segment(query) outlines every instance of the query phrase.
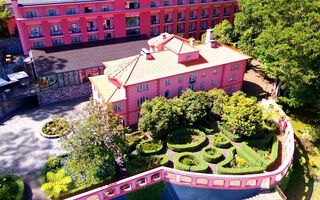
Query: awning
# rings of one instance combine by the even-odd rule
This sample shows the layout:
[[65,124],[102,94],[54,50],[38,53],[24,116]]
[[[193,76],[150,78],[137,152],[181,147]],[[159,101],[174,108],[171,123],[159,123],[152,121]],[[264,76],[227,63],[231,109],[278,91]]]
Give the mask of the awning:
[[18,72],[12,74],[9,74],[7,75],[10,80],[13,81],[18,81],[20,79],[27,78],[28,76],[26,72],[22,71]]
[[9,82],[5,80],[0,78],[0,87],[3,86],[10,84]]

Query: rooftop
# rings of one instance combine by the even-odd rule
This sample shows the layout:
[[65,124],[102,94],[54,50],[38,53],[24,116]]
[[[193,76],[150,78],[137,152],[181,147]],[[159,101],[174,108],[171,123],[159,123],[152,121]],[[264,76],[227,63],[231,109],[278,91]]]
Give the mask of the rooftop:
[[102,63],[106,66],[105,74],[111,78],[117,79],[123,86],[131,85],[162,78],[190,72],[224,64],[249,59],[250,57],[239,52],[229,47],[221,45],[219,48],[211,48],[209,44],[202,44],[191,48],[198,49],[200,55],[199,59],[182,63],[178,63],[176,57],[177,56],[173,51],[168,50],[152,53],[153,59],[148,60],[142,54],[112,61]]
[[102,66],[102,62],[115,60],[135,55],[143,48],[148,48],[147,42],[149,38],[143,35],[139,36],[124,38],[120,38],[108,40],[91,42],[85,43],[73,44],[55,47],[50,47],[42,49],[35,49],[31,50],[32,55],[34,62],[37,75],[41,76],[70,71],[94,67]]

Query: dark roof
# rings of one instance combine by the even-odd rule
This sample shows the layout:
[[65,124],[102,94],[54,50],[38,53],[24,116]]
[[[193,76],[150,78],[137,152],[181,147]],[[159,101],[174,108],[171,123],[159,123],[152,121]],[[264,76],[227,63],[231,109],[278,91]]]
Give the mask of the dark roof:
[[49,47],[42,49],[35,49],[31,50],[36,72],[38,76],[48,75],[50,74],[83,69],[91,67],[103,66],[102,62],[123,58],[139,54],[141,48],[148,48],[147,42],[149,38],[144,35],[139,36],[99,41],[75,44],[66,45],[55,47]]

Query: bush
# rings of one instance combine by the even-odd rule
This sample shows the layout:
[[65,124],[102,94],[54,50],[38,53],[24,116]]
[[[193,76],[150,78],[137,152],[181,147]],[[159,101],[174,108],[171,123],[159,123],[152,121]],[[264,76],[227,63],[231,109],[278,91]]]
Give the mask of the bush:
[[51,121],[45,123],[42,129],[42,132],[46,135],[65,135],[69,133],[70,131],[70,125],[66,120],[62,119],[55,119]]
[[129,153],[130,151],[134,150],[136,146],[141,140],[145,138],[145,136],[141,131],[137,131],[135,132],[134,132],[130,134],[125,134],[126,144],[126,146],[125,153]]
[[214,133],[214,129],[207,128],[206,126],[200,125],[198,126],[200,130],[209,135]]
[[208,163],[203,160],[195,154],[190,152],[183,152],[185,153],[180,153],[175,157],[174,162],[174,168],[180,170],[194,172],[206,172],[208,168]]
[[23,200],[24,198],[24,183],[19,176],[13,175],[1,175],[0,178],[0,199],[7,200]]
[[269,131],[269,132],[273,132],[273,133],[277,130],[277,126],[275,122],[272,120],[268,119],[264,119],[263,122],[263,128]]
[[125,165],[128,172],[131,175],[137,174],[160,166],[167,166],[169,162],[169,159],[167,155],[163,154],[161,155],[148,156],[132,155],[127,155],[125,158]]
[[164,148],[163,144],[155,141],[150,140],[146,140],[139,143],[136,148],[138,153],[142,155],[148,155],[159,154]]
[[227,136],[231,141],[236,142],[241,142],[243,139],[244,138],[240,135],[231,133],[226,127],[226,124],[224,123],[219,123],[218,126],[219,130]]
[[229,148],[231,145],[229,138],[228,138],[222,134],[221,133],[217,133],[213,135],[212,138],[212,142],[214,146],[221,148]]
[[202,149],[202,158],[206,161],[212,163],[217,163],[221,161],[224,157],[222,153],[218,148],[214,147],[206,147]]
[[206,134],[201,131],[197,129],[189,128],[181,128],[183,129],[179,129],[173,133],[174,134],[168,136],[167,143],[168,148],[172,150],[177,152],[188,151],[194,151],[201,147],[205,142],[206,140]]
[[42,168],[40,172],[40,180],[41,184],[44,184],[46,181],[46,173],[50,171],[55,172],[66,163],[63,163],[61,162],[69,156],[69,154],[61,154],[56,156],[51,156],[46,162]]

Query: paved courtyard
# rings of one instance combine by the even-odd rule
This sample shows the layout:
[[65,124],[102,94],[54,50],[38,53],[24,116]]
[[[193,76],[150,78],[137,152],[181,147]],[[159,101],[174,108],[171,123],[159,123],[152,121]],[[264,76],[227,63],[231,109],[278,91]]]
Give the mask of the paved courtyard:
[[[81,108],[88,100],[88,98],[83,98],[77,100],[64,102],[43,107],[29,106],[12,113],[6,118],[0,122],[0,174],[16,174],[21,176],[27,185],[28,195],[28,199],[37,199],[42,200],[47,198],[40,190],[40,171],[48,157],[61,151],[58,139],[46,139],[39,135],[43,124],[53,118],[54,115],[59,114],[65,116],[70,114],[72,110]],[[30,189],[30,188],[32,188],[32,193]]]

